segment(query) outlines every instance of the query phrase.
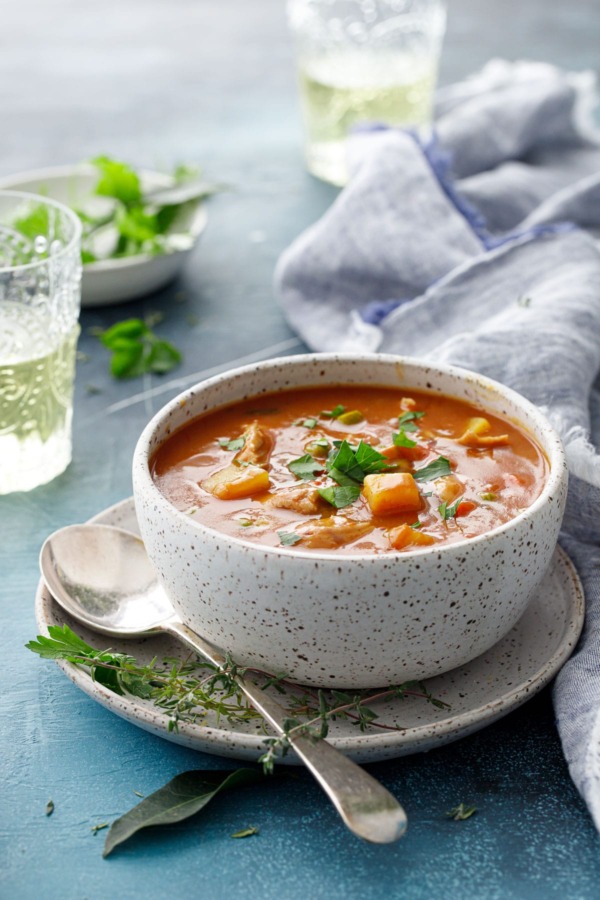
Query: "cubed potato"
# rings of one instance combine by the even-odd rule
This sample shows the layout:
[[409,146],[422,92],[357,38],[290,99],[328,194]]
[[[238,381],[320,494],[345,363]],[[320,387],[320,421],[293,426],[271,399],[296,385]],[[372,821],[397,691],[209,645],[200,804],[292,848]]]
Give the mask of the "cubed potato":
[[254,465],[238,466],[232,464],[214,473],[202,482],[201,486],[216,497],[220,499],[227,500],[249,497],[268,489],[270,485],[269,475],[266,470]]
[[431,535],[414,528],[407,524],[403,524],[387,531],[387,536],[392,547],[398,550],[411,546],[427,546],[435,543],[435,538]]
[[415,511],[421,508],[422,503],[418,487],[412,475],[408,473],[381,473],[366,476],[364,480],[363,494],[373,514],[378,515],[386,515],[406,511]]
[[457,499],[463,495],[465,489],[463,484],[457,476],[453,474],[434,480],[433,484],[440,500],[449,504],[454,503]]
[[491,429],[491,425],[488,419],[483,417],[473,417],[468,420],[466,430],[459,439],[459,443],[470,447],[479,448],[486,448],[506,445],[509,441],[508,434],[496,435],[489,435],[488,433]]

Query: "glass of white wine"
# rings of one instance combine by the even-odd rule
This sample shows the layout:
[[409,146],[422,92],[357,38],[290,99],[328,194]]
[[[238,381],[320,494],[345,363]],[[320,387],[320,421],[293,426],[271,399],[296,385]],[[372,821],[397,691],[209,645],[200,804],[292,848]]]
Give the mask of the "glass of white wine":
[[78,217],[66,207],[41,196],[13,191],[0,191],[0,494],[29,490],[49,481],[64,471],[71,459],[71,429],[76,345],[79,332],[81,265],[80,245],[81,227]]
[[433,98],[446,19],[445,0],[288,0],[289,22],[296,41],[300,95],[306,135],[306,158],[309,171],[321,179],[337,185],[345,185],[349,176],[346,158],[346,142],[349,132],[358,125],[379,125],[420,128],[431,121]]

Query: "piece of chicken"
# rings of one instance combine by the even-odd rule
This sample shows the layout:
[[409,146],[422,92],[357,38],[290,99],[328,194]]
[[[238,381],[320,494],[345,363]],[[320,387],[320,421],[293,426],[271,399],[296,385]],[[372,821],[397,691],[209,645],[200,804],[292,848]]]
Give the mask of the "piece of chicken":
[[374,529],[372,524],[349,519],[344,516],[336,515],[325,518],[311,520],[295,529],[297,533],[302,535],[302,543],[306,546],[313,548],[328,549],[333,549],[353,542],[364,536]]
[[262,428],[256,420],[246,429],[243,435],[244,439],[244,446],[235,454],[234,461],[238,463],[247,463],[265,468],[268,467],[269,460],[273,447],[274,441],[272,435],[266,430]]
[[268,500],[267,504],[273,507],[291,510],[308,515],[318,514],[326,503],[319,494],[317,489],[306,484],[302,484],[276,490]]

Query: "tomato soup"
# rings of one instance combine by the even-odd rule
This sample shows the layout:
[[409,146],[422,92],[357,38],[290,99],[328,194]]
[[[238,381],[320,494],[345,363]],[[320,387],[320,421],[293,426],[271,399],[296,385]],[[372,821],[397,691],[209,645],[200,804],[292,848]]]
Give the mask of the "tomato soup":
[[540,447],[515,424],[454,398],[409,390],[354,385],[296,389],[252,398],[213,411],[190,422],[168,438],[151,459],[151,471],[158,488],[177,508],[218,531],[260,544],[317,552],[393,554],[455,542],[482,534],[510,520],[539,497],[548,473],[548,463]]

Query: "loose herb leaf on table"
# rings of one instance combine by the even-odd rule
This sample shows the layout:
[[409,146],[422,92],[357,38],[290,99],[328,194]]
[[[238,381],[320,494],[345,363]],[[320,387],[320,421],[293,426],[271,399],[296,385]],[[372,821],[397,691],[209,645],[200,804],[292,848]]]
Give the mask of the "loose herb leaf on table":
[[104,346],[111,351],[110,372],[116,378],[132,378],[146,373],[165,374],[177,366],[182,361],[182,354],[173,344],[157,336],[152,329],[153,321],[134,318],[116,323],[106,330],[98,330],[94,332]]
[[158,825],[168,825],[178,823],[198,813],[220,792],[239,788],[262,780],[266,776],[259,770],[243,768],[232,771],[192,770],[176,776],[160,789],[146,797],[128,812],[113,822],[107,835],[102,856],[107,857],[115,848],[143,829]]

